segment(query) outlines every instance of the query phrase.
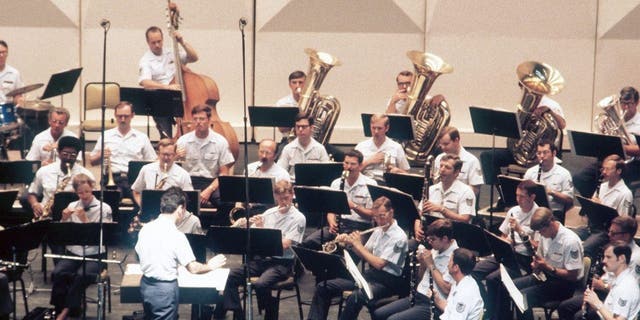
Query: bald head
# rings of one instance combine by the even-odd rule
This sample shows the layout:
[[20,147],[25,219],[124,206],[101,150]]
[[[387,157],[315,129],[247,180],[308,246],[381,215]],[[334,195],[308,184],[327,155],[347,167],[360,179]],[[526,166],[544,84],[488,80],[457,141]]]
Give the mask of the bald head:
[[258,155],[261,163],[263,164],[260,166],[266,169],[270,167],[274,162],[276,154],[277,143],[271,139],[263,139],[259,144]]

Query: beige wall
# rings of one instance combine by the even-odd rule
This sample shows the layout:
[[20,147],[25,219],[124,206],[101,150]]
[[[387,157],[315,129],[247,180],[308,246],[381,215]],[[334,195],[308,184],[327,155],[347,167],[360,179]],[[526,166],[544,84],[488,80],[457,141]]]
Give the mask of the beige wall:
[[[438,55],[454,67],[454,72],[438,79],[430,92],[445,94],[452,107],[452,123],[466,133],[472,132],[468,109],[470,105],[497,107],[513,110],[520,99],[515,70],[518,64],[527,60],[544,61],[556,67],[566,79],[565,89],[555,97],[564,107],[570,129],[591,131],[594,102],[626,85],[638,85],[636,76],[640,31],[635,27],[640,15],[639,0],[508,1],[504,0],[473,1],[453,0],[280,0],[258,1],[255,40],[255,91],[252,87],[252,1],[198,0],[178,1],[183,15],[181,30],[185,38],[199,53],[201,60],[190,66],[194,71],[209,75],[217,81],[221,92],[219,111],[222,118],[231,122],[240,135],[243,115],[241,45],[238,17],[250,18],[246,36],[248,104],[269,105],[288,93],[287,76],[294,69],[308,69],[308,59],[302,50],[307,47],[331,53],[343,63],[329,72],[321,89],[321,93],[337,96],[343,106],[332,140],[336,143],[354,143],[363,139],[359,113],[383,111],[387,100],[395,88],[394,77],[398,70],[413,68],[405,55],[408,50],[424,50]],[[79,66],[85,67],[81,79],[74,92],[65,96],[64,104],[72,111],[72,126],[76,126],[80,118],[81,88],[86,82],[101,80],[101,67],[103,31],[98,25],[101,18],[109,18],[113,24],[108,34],[107,80],[119,82],[123,86],[137,86],[137,62],[146,49],[144,30],[151,24],[166,27],[163,1],[83,0],[32,0],[22,1],[0,0],[0,37],[10,43],[10,64],[22,71],[25,83],[47,82],[51,73]],[[465,134],[465,144],[487,147],[490,137]],[[259,129],[256,138],[271,136],[271,130]],[[144,126],[144,119],[138,118],[135,125]],[[29,95],[33,98],[42,93],[41,89]],[[59,97],[51,100],[59,106]]]

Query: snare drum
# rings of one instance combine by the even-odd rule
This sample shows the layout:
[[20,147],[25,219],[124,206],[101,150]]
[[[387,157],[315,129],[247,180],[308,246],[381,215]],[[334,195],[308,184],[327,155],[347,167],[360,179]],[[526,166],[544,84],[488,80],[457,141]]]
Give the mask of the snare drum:
[[14,104],[10,103],[6,103],[8,104],[4,104],[0,105],[0,126],[3,126],[17,123],[17,119],[15,113],[15,108]]

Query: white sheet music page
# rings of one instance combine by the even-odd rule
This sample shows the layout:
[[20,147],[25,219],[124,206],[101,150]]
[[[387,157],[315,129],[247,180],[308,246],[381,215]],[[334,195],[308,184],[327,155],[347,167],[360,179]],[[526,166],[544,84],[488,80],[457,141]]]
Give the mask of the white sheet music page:
[[230,270],[231,269],[225,268],[219,268],[204,274],[194,274],[189,272],[184,266],[180,266],[178,270],[178,283],[180,287],[207,288],[215,288],[219,291],[223,291],[225,287],[226,283]]
[[527,307],[525,304],[524,296],[515,285],[503,264],[500,264],[500,272],[502,281],[510,295],[512,299],[518,308],[523,314],[526,309],[527,311]]
[[344,251],[344,255],[347,269],[354,279],[358,287],[362,288],[369,300],[373,299],[373,295],[371,291],[370,287],[360,272],[357,266],[354,262],[347,250],[346,249],[342,251]]

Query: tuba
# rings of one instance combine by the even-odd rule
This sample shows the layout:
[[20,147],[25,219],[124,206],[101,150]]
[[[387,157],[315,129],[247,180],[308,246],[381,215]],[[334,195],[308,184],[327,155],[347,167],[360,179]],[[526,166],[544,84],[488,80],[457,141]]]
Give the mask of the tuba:
[[408,114],[412,116],[415,122],[414,140],[410,141],[405,145],[404,150],[409,161],[420,164],[423,164],[437,142],[437,138],[443,128],[449,124],[450,118],[450,110],[447,102],[443,100],[435,106],[430,105],[431,99],[427,99],[427,94],[437,77],[442,74],[451,73],[454,69],[439,57],[435,55],[418,51],[408,51],[407,55],[414,65],[415,71],[415,76],[408,95]]
[[595,118],[594,122],[596,127],[602,134],[614,136],[618,136],[621,138],[624,145],[635,144],[635,140],[627,131],[624,120],[624,114],[621,109],[618,95],[612,95],[600,100],[597,105],[603,111]]
[[[305,83],[298,106],[302,112],[308,114],[313,121],[312,130],[312,136],[315,140],[324,145],[329,142],[332,133],[340,113],[340,103],[335,97],[319,95],[319,89],[326,75],[332,67],[341,65],[338,59],[327,53],[317,51],[313,49],[307,48],[304,52],[310,56],[310,64]],[[295,138],[295,129],[292,129],[289,138],[290,141]]]
[[538,162],[536,155],[537,143],[543,139],[548,139],[554,141],[558,146],[561,131],[551,113],[546,111],[540,118],[533,113],[538,106],[541,100],[544,95],[553,95],[561,91],[564,86],[564,80],[562,76],[558,71],[548,64],[532,61],[528,61],[520,64],[517,68],[517,73],[519,82],[522,86],[523,92],[521,102],[518,106],[517,114],[521,130],[522,130],[520,139],[509,138],[507,142],[508,149],[512,152],[515,161],[521,166],[528,167]]

